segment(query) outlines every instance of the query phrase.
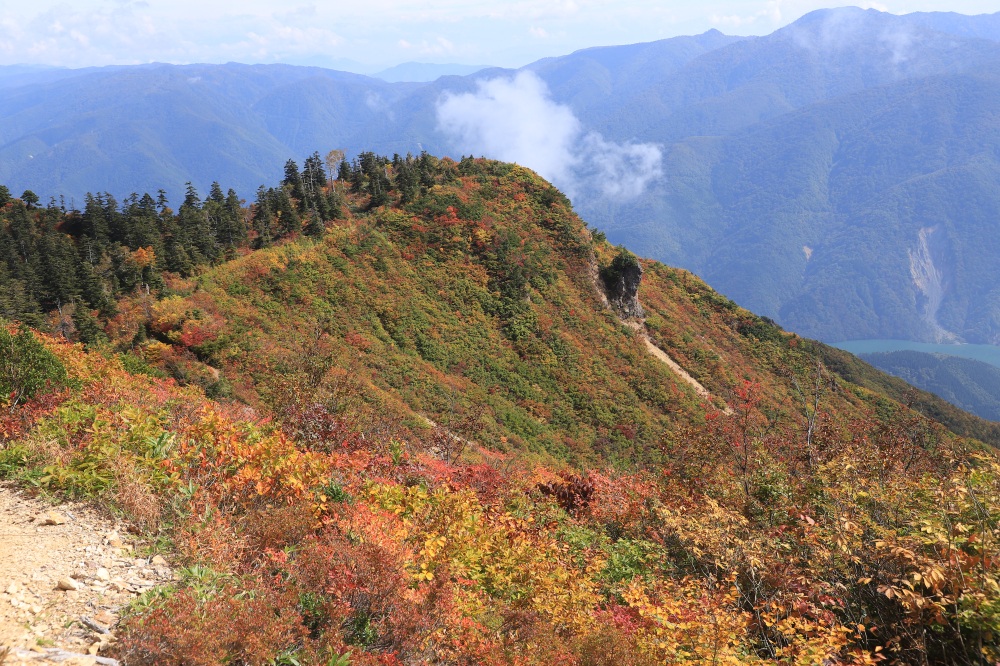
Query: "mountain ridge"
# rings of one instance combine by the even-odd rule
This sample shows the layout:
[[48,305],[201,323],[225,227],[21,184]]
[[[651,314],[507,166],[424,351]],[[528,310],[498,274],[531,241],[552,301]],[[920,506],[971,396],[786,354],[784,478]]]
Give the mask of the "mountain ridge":
[[[542,108],[573,114],[581,136],[542,161],[572,182],[572,163],[600,174],[611,164],[620,182],[640,182],[636,198],[605,195],[602,180],[559,183],[573,192],[578,211],[616,241],[653,258],[692,270],[743,305],[805,335],[830,341],[865,338],[955,339],[986,344],[1000,339],[999,286],[985,267],[998,260],[1000,248],[979,242],[996,212],[997,137],[992,112],[999,94],[1000,43],[990,38],[997,15],[961,18],[928,14],[897,16],[869,10],[838,9],[814,13],[766,37],[734,38],[715,32],[645,44],[589,49],[523,67],[541,79]],[[98,181],[118,196],[162,186],[175,198],[188,180],[203,191],[220,176],[244,196],[282,176],[275,165],[319,147],[387,153],[455,153],[457,130],[441,124],[438,113],[442,100],[464,95],[491,105],[480,83],[515,76],[515,70],[491,69],[467,77],[444,77],[432,83],[391,84],[364,76],[279,66],[161,66],[136,70],[96,71],[37,86],[13,88],[0,107],[0,180],[16,191],[34,187],[43,198],[63,193],[78,201]],[[910,268],[909,254],[918,250],[921,229],[939,227],[931,253],[943,277],[933,317]],[[641,178],[626,158],[638,147],[658,165]],[[510,136],[495,138],[489,145],[539,145]],[[51,108],[64,109],[62,122],[51,123]],[[871,256],[875,269],[856,260],[859,255]],[[495,129],[472,120],[481,134]],[[584,157],[575,152],[579,145],[592,146]]]

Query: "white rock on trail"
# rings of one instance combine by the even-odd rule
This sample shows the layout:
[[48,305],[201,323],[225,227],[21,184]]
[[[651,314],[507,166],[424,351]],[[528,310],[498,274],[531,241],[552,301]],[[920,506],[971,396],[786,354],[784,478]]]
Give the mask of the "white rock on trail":
[[75,591],[81,589],[83,585],[69,576],[63,576],[57,581],[56,588],[65,591]]

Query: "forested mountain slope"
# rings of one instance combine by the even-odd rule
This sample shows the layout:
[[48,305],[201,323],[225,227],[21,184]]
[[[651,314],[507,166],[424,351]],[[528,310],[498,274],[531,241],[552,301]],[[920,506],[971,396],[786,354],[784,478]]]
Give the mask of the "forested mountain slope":
[[883,371],[903,379],[915,386],[938,395],[963,409],[991,421],[1000,421],[1000,369],[981,361],[953,356],[913,351],[899,351],[863,354],[861,358]]
[[[883,384],[876,393],[835,390],[836,380],[819,366],[834,351],[785,332],[716,293],[689,272],[639,260],[593,236],[560,192],[524,168],[482,160],[386,159],[366,152],[358,162],[341,164],[331,186],[319,155],[309,157],[302,172],[289,161],[282,187],[263,189],[249,211],[216,184],[203,202],[192,187],[177,212],[147,195],[120,203],[107,195],[88,197],[83,211],[28,207],[18,199],[7,202],[0,240],[3,315],[94,344],[106,339],[187,382],[200,383],[212,396],[231,396],[296,421],[309,417],[334,423],[347,410],[355,423],[377,431],[398,429],[423,438],[435,436],[433,422],[465,438],[507,442],[503,447],[580,465],[600,463],[643,464],[657,460],[662,443],[726,407],[750,382],[787,427],[804,427],[804,403],[819,399],[830,412],[853,418],[890,400],[904,400],[903,390]],[[1000,443],[995,427],[925,396],[915,406],[961,435]],[[623,322],[606,300],[607,276],[631,264],[645,267],[632,313]],[[708,400],[647,350],[647,338],[709,391]]]

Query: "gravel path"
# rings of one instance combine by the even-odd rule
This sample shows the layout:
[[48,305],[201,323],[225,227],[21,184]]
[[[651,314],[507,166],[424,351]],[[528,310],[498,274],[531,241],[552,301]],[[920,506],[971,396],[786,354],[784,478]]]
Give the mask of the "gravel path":
[[[639,333],[648,351],[656,358],[665,364],[683,381],[692,387],[699,396],[703,398],[710,404],[714,404],[715,400],[711,392],[681,366],[663,350],[656,345],[649,337],[642,322],[631,321],[624,324]],[[732,409],[727,404],[722,410],[725,415],[733,415]]]
[[29,497],[12,486],[0,484],[0,658],[2,666],[57,663],[67,666],[111,665],[118,662],[100,656],[100,651],[114,639],[114,631],[122,607],[143,591],[171,579],[172,573],[162,558],[136,557],[134,541],[125,534],[124,524],[100,515],[82,504],[65,504],[57,506]]

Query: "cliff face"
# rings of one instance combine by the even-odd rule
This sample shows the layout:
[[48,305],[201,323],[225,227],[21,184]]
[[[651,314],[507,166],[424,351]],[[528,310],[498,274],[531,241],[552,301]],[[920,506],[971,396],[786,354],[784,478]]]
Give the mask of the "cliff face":
[[624,319],[640,319],[644,317],[645,313],[638,299],[638,290],[643,274],[643,270],[636,257],[623,248],[615,257],[610,266],[601,271],[601,278],[609,301],[619,315]]

